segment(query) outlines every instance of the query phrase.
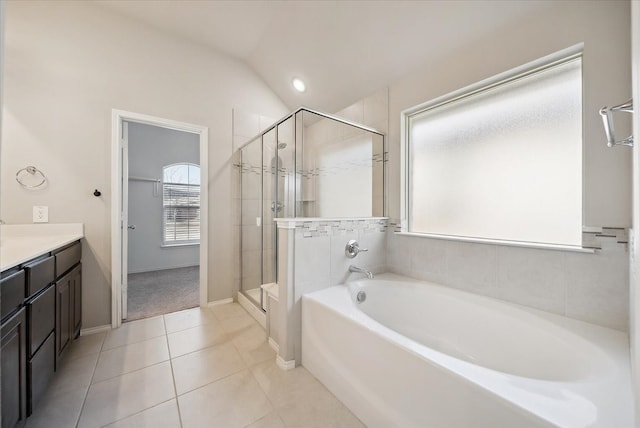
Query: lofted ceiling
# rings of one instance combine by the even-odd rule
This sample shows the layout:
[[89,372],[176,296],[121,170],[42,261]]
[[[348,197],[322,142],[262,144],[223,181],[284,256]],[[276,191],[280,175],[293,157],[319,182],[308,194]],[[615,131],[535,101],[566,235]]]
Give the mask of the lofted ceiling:
[[[521,19],[550,3],[544,0],[538,1],[471,0],[467,1],[327,1],[287,1],[267,0],[263,1],[121,0],[101,0],[94,3],[118,13],[145,23],[177,36],[186,38],[241,60],[254,70],[291,109],[304,105],[329,112],[338,110],[388,85],[397,79],[478,37],[489,34],[502,26]],[[292,88],[291,79],[298,76],[307,83],[307,91],[301,95]]]

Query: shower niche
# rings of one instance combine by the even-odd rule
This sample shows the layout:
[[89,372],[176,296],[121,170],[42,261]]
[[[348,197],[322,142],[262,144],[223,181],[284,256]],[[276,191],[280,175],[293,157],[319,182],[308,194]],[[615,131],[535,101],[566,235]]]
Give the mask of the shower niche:
[[384,191],[385,181],[385,135],[371,128],[323,113],[301,108],[272,125],[234,153],[234,164],[237,189],[235,197],[236,209],[239,214],[239,255],[238,277],[240,284],[239,291],[260,309],[265,310],[265,300],[260,286],[277,281],[277,234],[275,218],[331,218],[383,217],[385,209]]

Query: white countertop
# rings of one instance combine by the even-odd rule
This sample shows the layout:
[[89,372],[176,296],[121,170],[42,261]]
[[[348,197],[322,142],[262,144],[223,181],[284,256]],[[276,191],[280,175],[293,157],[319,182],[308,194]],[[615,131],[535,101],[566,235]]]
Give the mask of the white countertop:
[[68,244],[78,240],[84,237],[84,227],[82,223],[54,224],[44,224],[0,225],[0,271],[6,270]]

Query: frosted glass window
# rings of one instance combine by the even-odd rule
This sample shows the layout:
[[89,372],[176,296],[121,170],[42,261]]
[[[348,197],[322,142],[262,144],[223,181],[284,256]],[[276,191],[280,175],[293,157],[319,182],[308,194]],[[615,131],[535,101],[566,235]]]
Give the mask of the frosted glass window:
[[409,231],[414,232],[491,239],[581,246],[582,212],[582,97],[581,56],[471,93],[408,115],[408,209]]

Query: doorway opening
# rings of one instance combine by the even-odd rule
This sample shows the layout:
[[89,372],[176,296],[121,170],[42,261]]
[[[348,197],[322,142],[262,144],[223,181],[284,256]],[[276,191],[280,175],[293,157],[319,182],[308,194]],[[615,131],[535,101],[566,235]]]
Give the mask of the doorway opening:
[[114,110],[113,115],[112,190],[112,327],[118,327],[121,322],[150,317],[207,304],[207,128],[133,113]]

